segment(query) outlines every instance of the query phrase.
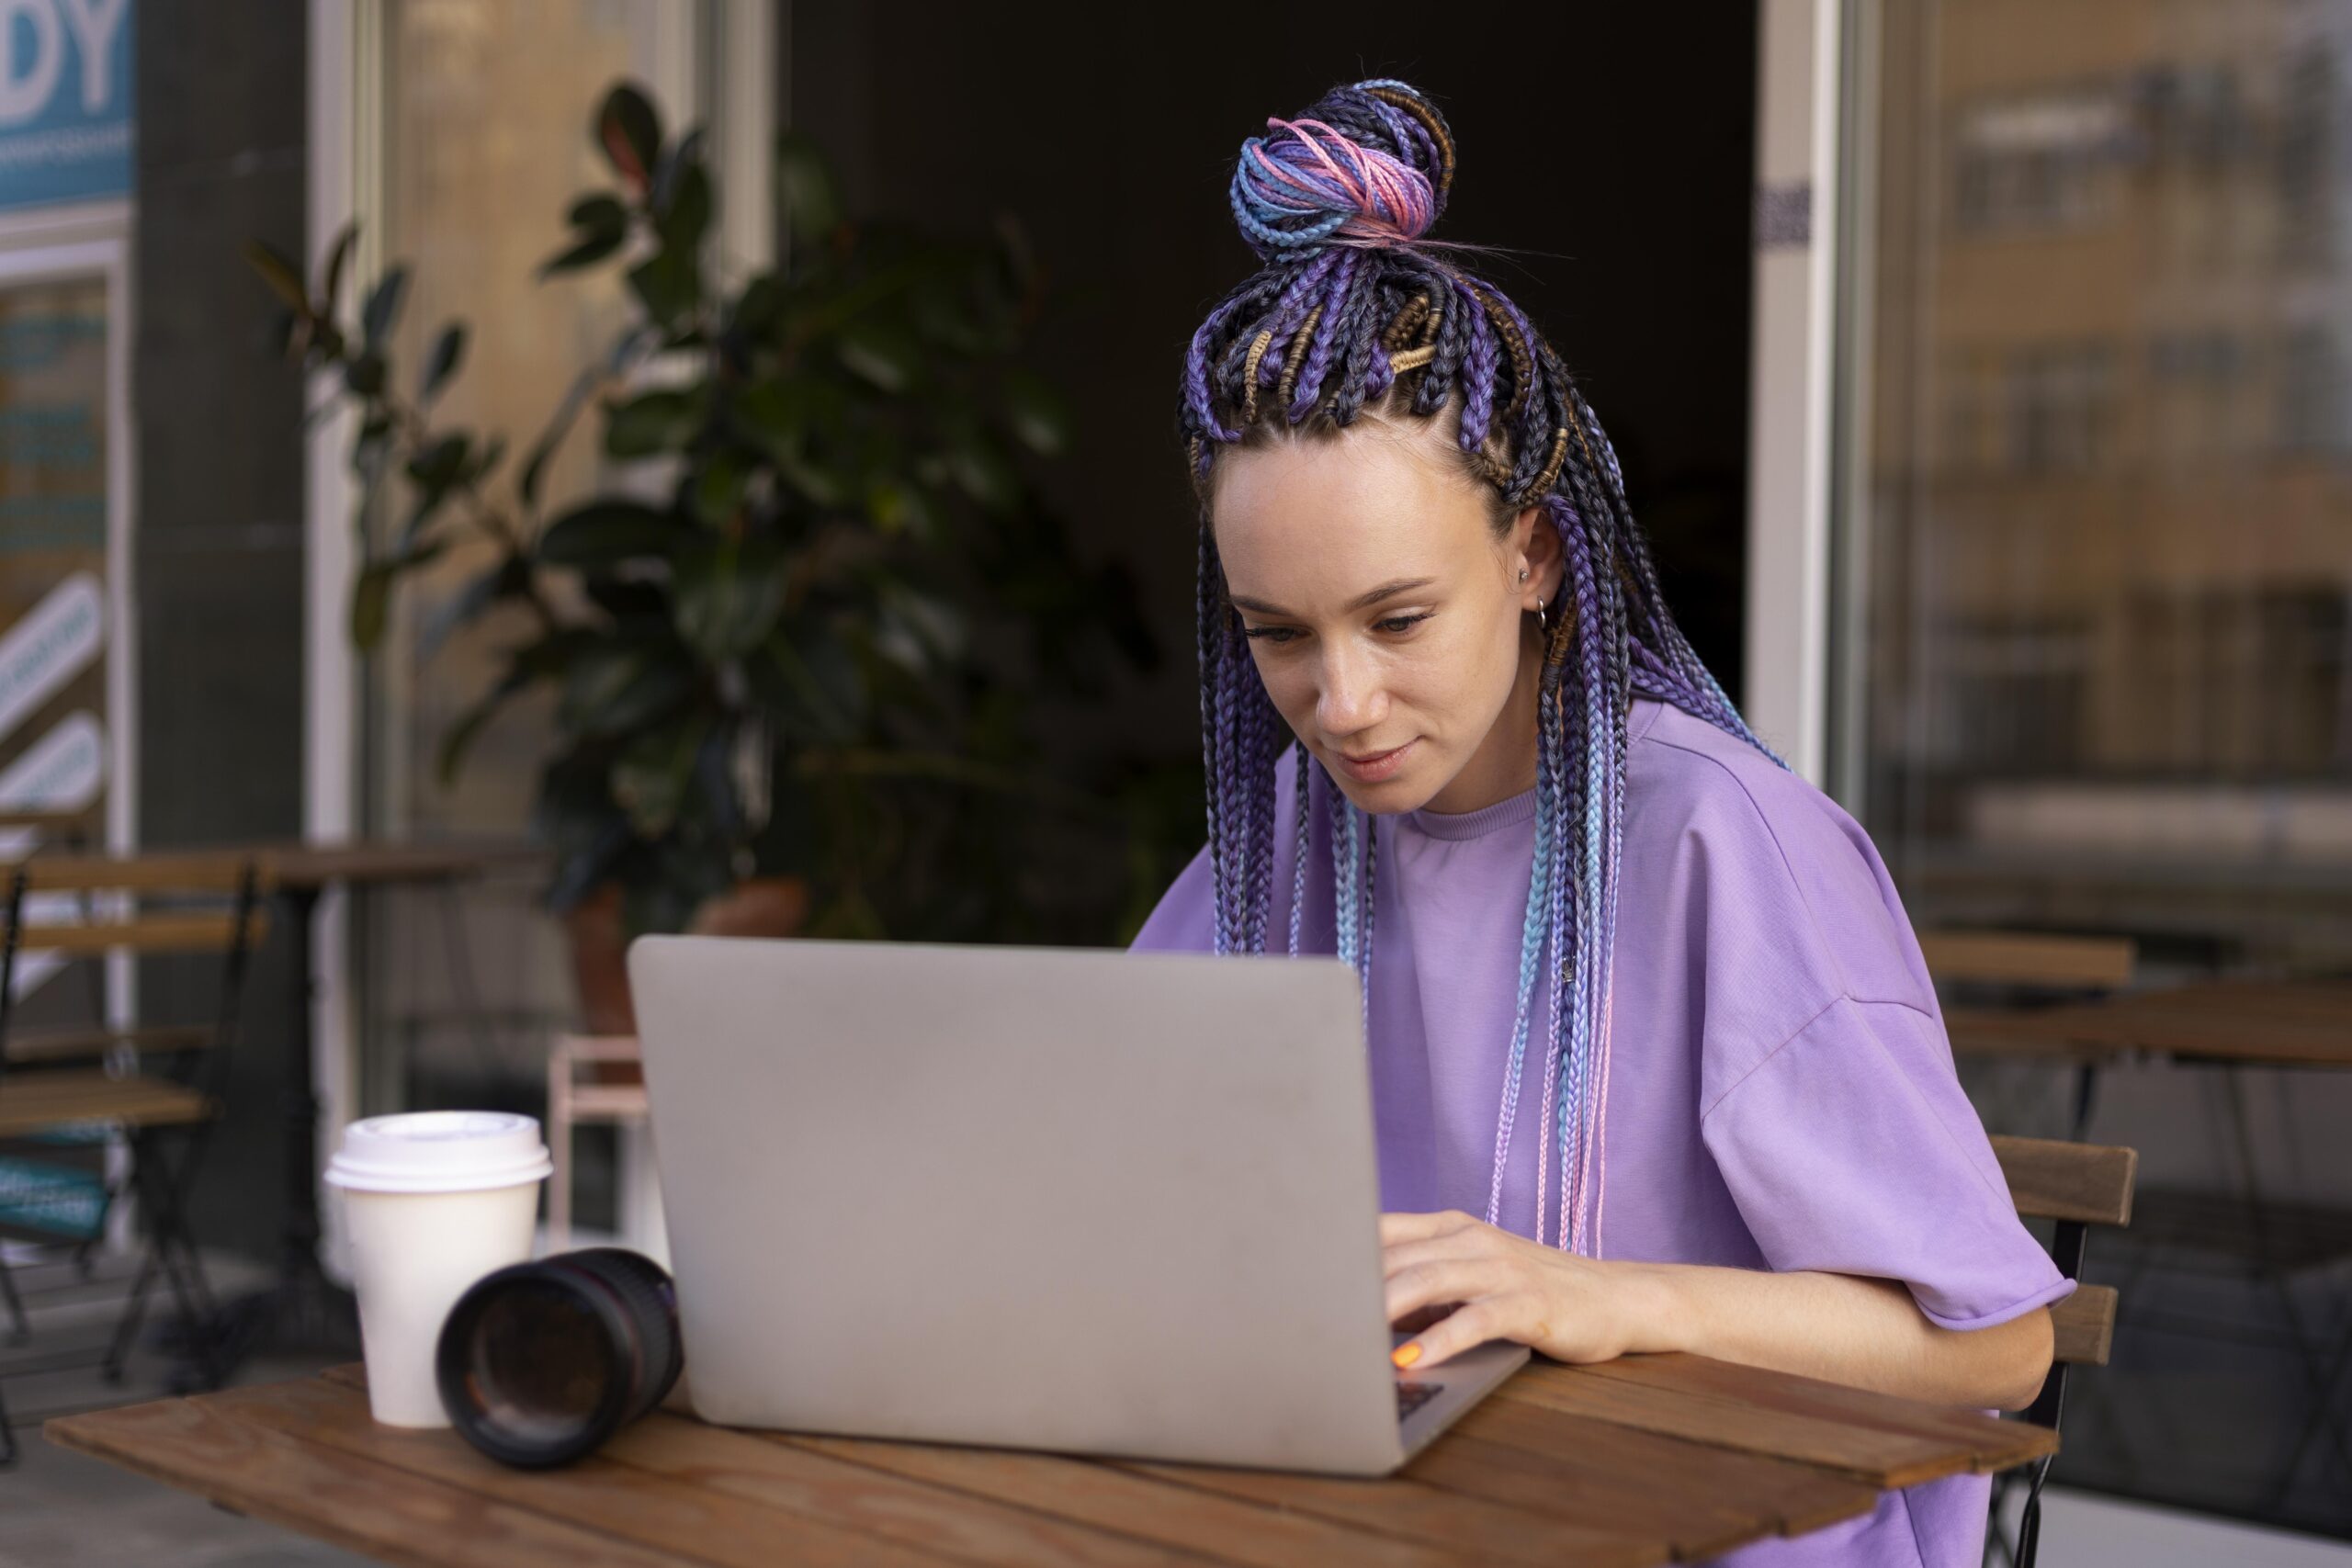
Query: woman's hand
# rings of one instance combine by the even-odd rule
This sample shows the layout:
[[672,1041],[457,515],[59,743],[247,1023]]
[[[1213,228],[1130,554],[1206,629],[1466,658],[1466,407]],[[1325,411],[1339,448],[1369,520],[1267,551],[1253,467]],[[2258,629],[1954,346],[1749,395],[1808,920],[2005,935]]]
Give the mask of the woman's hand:
[[1555,1359],[1571,1362],[1604,1361],[1640,1348],[1649,1305],[1649,1274],[1639,1265],[1594,1261],[1508,1233],[1460,1212],[1381,1216],[1387,1314],[1392,1324],[1407,1326],[1449,1306],[1454,1308],[1396,1352],[1398,1366],[1434,1365],[1488,1339],[1519,1342]]
[[1388,1320],[1417,1334],[1396,1352],[1398,1366],[1434,1365],[1488,1339],[1514,1340],[1563,1362],[1597,1362],[1636,1352],[1685,1351],[1939,1404],[2018,1410],[2034,1399],[2051,1362],[2052,1334],[2049,1312],[2038,1308],[1993,1326],[1963,1331],[1942,1327],[1926,1317],[1905,1285],[1890,1280],[1814,1271],[1776,1272],[1713,1266],[1589,1259],[1507,1233],[1459,1212],[1381,1216]]

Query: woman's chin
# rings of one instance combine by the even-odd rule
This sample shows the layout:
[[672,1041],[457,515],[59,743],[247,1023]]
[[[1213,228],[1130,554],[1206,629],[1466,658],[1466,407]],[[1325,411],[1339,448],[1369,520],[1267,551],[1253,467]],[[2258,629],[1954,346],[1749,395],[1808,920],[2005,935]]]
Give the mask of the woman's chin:
[[1343,795],[1360,809],[1372,815],[1400,815],[1423,807],[1436,792],[1435,787],[1420,783],[1422,770],[1409,767],[1382,781],[1367,782],[1340,775],[1336,778]]

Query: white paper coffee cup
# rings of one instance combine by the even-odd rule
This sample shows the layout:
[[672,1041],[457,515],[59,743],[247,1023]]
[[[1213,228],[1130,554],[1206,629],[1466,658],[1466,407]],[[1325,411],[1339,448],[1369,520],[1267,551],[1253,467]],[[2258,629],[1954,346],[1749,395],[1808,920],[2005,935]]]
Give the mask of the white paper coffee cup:
[[441,1327],[459,1295],[485,1274],[530,1257],[539,1184],[553,1169],[536,1118],[501,1111],[431,1111],[365,1119],[347,1125],[323,1180],[341,1190],[353,1262],[372,1415],[379,1423],[413,1428],[448,1426],[435,1382],[435,1354]]

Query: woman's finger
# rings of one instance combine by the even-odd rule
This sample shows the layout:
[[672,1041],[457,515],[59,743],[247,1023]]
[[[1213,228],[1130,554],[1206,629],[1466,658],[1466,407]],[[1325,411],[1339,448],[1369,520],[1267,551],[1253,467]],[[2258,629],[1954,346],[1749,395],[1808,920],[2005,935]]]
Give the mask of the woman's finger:
[[1494,1338],[1511,1337],[1502,1298],[1489,1297],[1468,1303],[1393,1352],[1392,1359],[1400,1369],[1435,1367],[1467,1349]]
[[1495,1258],[1504,1250],[1496,1244],[1496,1233],[1481,1226],[1477,1229],[1440,1234],[1424,1238],[1386,1245],[1383,1249],[1384,1276],[1392,1278],[1405,1268],[1448,1258],[1473,1259]]
[[1385,1246],[1400,1242],[1424,1239],[1432,1235],[1449,1234],[1479,1225],[1483,1223],[1461,1210],[1422,1213],[1383,1213],[1379,1219],[1381,1242]]
[[1408,1314],[1431,1306],[1473,1302],[1506,1283],[1498,1267],[1488,1260],[1454,1258],[1418,1264],[1391,1277],[1385,1284],[1386,1316],[1392,1325]]

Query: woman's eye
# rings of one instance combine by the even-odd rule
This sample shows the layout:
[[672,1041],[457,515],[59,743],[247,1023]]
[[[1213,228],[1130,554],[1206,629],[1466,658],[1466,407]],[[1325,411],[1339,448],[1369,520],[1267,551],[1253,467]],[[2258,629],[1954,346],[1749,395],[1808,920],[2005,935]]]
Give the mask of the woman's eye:
[[1279,644],[1288,642],[1296,635],[1294,628],[1275,626],[1244,626],[1245,637],[1254,640],[1264,640]]
[[1399,633],[1408,630],[1412,626],[1429,618],[1431,613],[1425,612],[1411,615],[1388,617],[1375,623],[1376,628],[1383,631]]

